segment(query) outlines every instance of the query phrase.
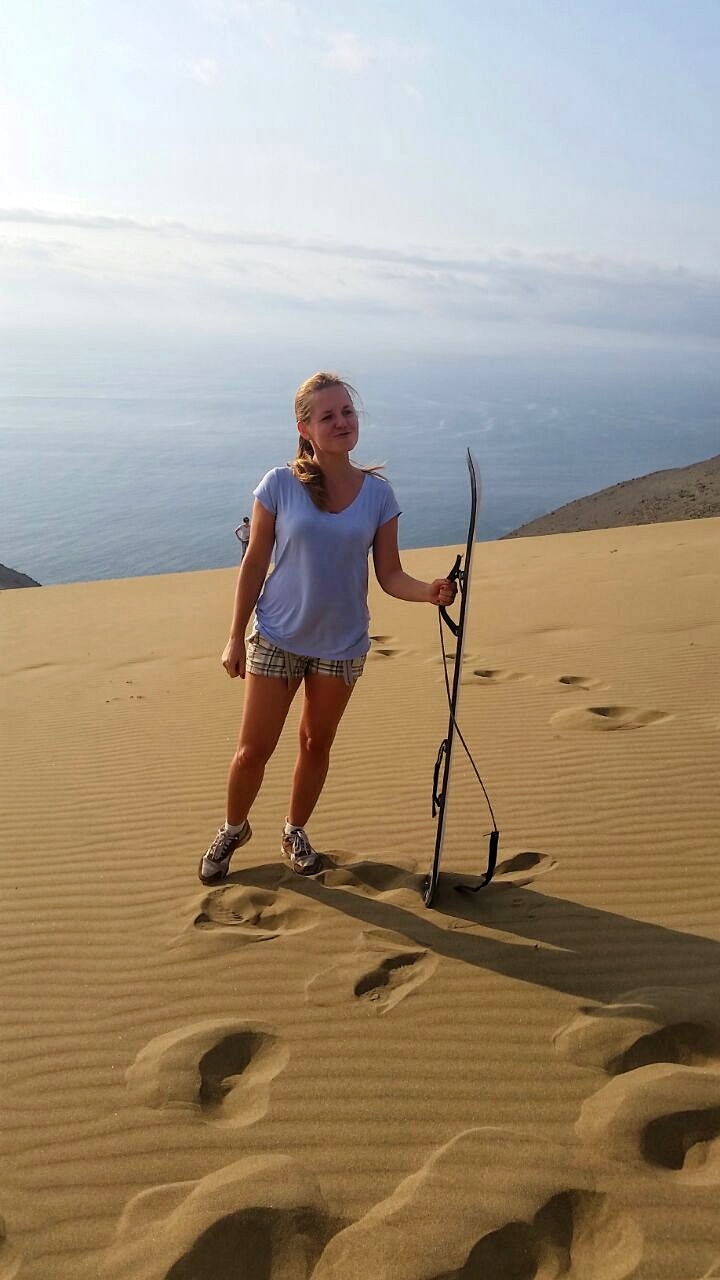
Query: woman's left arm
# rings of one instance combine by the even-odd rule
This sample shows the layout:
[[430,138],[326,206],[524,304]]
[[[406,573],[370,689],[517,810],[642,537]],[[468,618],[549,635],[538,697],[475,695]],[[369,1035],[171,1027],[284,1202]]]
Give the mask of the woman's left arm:
[[381,588],[388,594],[399,599],[415,602],[423,602],[438,606],[452,604],[457,590],[456,585],[445,578],[437,579],[430,583],[416,579],[404,572],[400,559],[397,540],[398,518],[394,516],[377,529],[373,543],[373,559],[376,576]]

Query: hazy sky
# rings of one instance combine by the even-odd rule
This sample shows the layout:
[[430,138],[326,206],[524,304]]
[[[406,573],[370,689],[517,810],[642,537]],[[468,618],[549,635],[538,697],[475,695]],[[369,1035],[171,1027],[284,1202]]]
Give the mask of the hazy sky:
[[220,334],[285,340],[302,331],[405,347],[497,350],[570,345],[670,345],[711,351],[720,333],[720,75],[720,2],[709,0],[333,0],[4,0],[0,49],[0,326],[29,334],[50,329]]

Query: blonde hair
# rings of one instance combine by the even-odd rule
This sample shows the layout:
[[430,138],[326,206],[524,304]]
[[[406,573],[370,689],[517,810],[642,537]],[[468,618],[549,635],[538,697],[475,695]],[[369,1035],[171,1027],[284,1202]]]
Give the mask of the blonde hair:
[[[312,441],[300,434],[295,458],[288,464],[292,472],[306,488],[311,499],[320,510],[327,510],[328,500],[323,472],[315,459]],[[306,427],[310,423],[314,393],[332,387],[342,387],[346,392],[356,412],[363,406],[356,390],[336,373],[320,371],[314,374],[303,382],[296,392],[294,403],[296,421]],[[381,465],[362,466],[359,469],[368,474],[377,474],[382,470]]]

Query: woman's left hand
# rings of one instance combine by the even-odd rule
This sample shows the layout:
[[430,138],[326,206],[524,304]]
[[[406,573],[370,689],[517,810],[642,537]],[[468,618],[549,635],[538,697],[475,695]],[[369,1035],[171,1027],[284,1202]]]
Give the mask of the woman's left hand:
[[457,594],[457,588],[455,583],[445,578],[434,580],[429,586],[429,591],[428,602],[437,606],[447,606],[452,604]]

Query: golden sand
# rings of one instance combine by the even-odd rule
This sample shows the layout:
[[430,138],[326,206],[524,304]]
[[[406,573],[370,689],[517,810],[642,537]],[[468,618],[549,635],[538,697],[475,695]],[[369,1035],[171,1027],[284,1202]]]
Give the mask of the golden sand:
[[[695,1280],[720,1274],[720,699],[720,518],[478,545],[458,719],[489,789],[502,834],[497,880],[472,898],[454,892],[483,869],[490,824],[469,764],[457,754],[437,909],[425,909],[419,891],[435,842],[430,807],[432,765],[448,720],[434,611],[371,592],[373,650],[335,744],[331,776],[309,831],[328,869],[305,882],[279,861],[279,840],[294,755],[299,698],[252,814],[254,836],[222,886],[205,890],[195,878],[198,859],[223,816],[225,774],[239,719],[244,685],[227,679],[219,662],[232,603],[233,570],[8,592],[2,597],[1,1046],[0,1280],[472,1280]],[[404,554],[407,570],[428,578],[446,573],[454,552],[443,548]]]

